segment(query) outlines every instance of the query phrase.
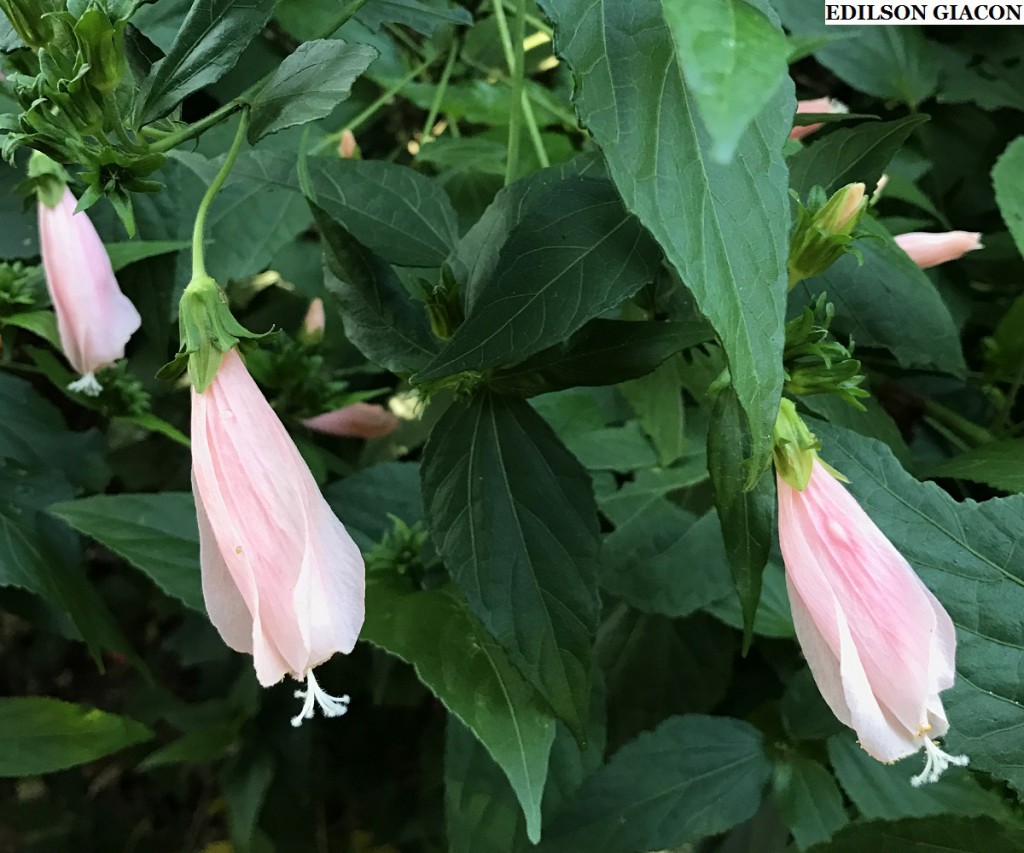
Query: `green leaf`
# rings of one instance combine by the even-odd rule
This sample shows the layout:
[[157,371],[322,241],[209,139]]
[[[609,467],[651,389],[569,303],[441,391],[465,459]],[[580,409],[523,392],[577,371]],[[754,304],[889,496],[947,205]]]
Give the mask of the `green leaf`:
[[721,525],[727,560],[735,588],[741,604],[745,645],[751,642],[761,591],[761,577],[768,560],[775,528],[775,483],[772,472],[764,473],[751,488],[745,489],[744,483],[749,479],[743,463],[750,453],[751,444],[738,399],[732,387],[727,387],[718,394],[713,406],[708,435],[708,467],[714,492],[714,499]]
[[483,393],[467,407],[454,404],[436,424],[423,454],[422,486],[426,515],[435,543],[456,583],[465,592],[469,605],[513,661],[579,739],[585,737],[593,640],[599,615],[597,585],[598,519],[589,477],[536,412],[524,401]]
[[129,718],[47,697],[0,698],[0,776],[7,777],[37,776],[84,764],[150,739],[154,735],[148,728]]
[[[762,593],[753,628],[754,635],[778,638],[794,638],[795,632],[791,615],[783,565],[780,557],[776,554],[770,558],[762,575]],[[744,629],[743,616],[739,599],[733,588],[727,594],[703,608],[726,624],[740,630]],[[707,525],[708,539],[711,539],[711,523],[716,527],[717,551],[724,570],[724,546],[715,513],[710,513],[697,524]],[[699,525],[694,525],[690,532],[696,533]],[[722,577],[728,579],[723,570]]]
[[539,195],[530,217],[516,226],[503,246],[494,273],[469,306],[467,318],[436,357],[415,378],[422,383],[465,371],[479,371],[511,365],[564,340],[589,320],[621,303],[654,277],[657,251],[636,219],[624,211],[618,194],[609,182],[578,176],[569,178]]
[[951,729],[943,747],[953,753],[968,753],[972,768],[986,770],[1024,791],[1024,740],[1024,690],[1016,674],[1024,668],[1024,651],[1018,615],[1024,608],[1024,565],[1019,557],[1024,542],[1020,519],[1024,513],[1024,495],[978,502],[957,502],[933,483],[920,483],[905,472],[883,444],[817,421],[810,428],[823,441],[822,457],[851,480],[848,487],[875,522],[905,556],[948,611],[957,629],[957,683],[942,695]]
[[997,792],[983,788],[970,773],[953,771],[946,773],[936,782],[916,788],[909,784],[910,777],[920,770],[916,759],[886,765],[872,758],[859,747],[851,732],[829,737],[827,744],[829,757],[842,787],[864,817],[870,820],[894,820],[911,817],[923,817],[948,813],[971,816],[985,815],[999,819],[1007,817],[1009,812]]
[[151,257],[155,257],[179,251],[189,247],[190,243],[186,241],[132,240],[127,242],[106,243],[105,248],[110,259],[114,271],[118,271],[134,263]]
[[175,764],[190,763],[206,763],[221,759],[235,742],[238,736],[239,725],[232,723],[212,726],[188,733],[151,753],[135,767],[140,771],[146,771]]
[[172,424],[150,412],[138,415],[120,416],[114,420],[133,424],[148,431],[158,433],[187,448],[191,446],[188,436]]
[[359,20],[373,29],[378,29],[385,23],[393,22],[403,24],[426,36],[432,36],[441,28],[446,26],[471,24],[473,20],[469,11],[458,6],[451,7],[448,0],[428,0],[424,3],[419,0],[374,0],[361,9],[358,15]]
[[[932,368],[959,376],[965,369],[957,325],[936,287],[927,276],[894,241],[884,226],[869,216],[863,216],[859,227],[874,236],[857,242],[862,260],[847,254],[820,276],[800,282],[793,290],[794,309],[812,302],[823,292],[836,308],[833,331],[849,335],[859,347],[885,347],[894,355],[901,366],[909,368]],[[906,323],[906,317],[914,317],[914,323]]]
[[311,205],[324,243],[326,288],[336,302],[347,337],[369,360],[397,373],[410,373],[427,362],[436,350],[436,341],[431,332],[425,307],[413,301],[390,265],[364,246],[324,211]]
[[149,123],[169,113],[188,95],[215,82],[231,69],[243,51],[268,22],[277,0],[195,0],[165,57],[154,65],[144,85],[145,95],[140,112],[142,123]]
[[576,105],[579,116],[605,154],[611,174],[625,202],[660,244],[722,341],[735,387],[753,439],[752,473],[761,472],[769,461],[771,435],[783,378],[781,360],[790,218],[786,168],[781,153],[795,108],[790,84],[786,82],[741,138],[732,165],[716,164],[710,157],[711,141],[699,117],[693,111],[681,80],[670,33],[663,21],[660,0],[635,0],[629,3],[594,3],[589,0],[539,0],[556,28],[555,50],[569,63],[576,77]]
[[199,567],[199,542],[195,506],[191,493],[164,492],[157,494],[99,495],[50,505],[49,511],[67,522],[78,531],[96,540],[120,555],[145,573],[165,592],[197,611],[204,612]]
[[[1024,839],[1019,830],[1003,826],[989,818],[966,819],[942,816],[923,820],[906,820],[893,822],[855,823],[848,825],[829,843],[814,847],[811,853],[909,853],[978,853],[982,851],[1009,851],[1021,849]],[[879,29],[905,29],[901,27],[885,27]]]
[[788,73],[789,43],[779,27],[763,12],[743,0],[665,0],[664,15],[671,32],[687,89],[693,96],[712,142],[712,154],[718,162],[729,163],[744,131],[774,96]]
[[[927,115],[916,114],[891,122],[865,122],[850,128],[840,128],[813,142],[791,157],[789,162],[791,187],[804,199],[814,186],[822,186],[828,196],[850,182],[863,182],[870,194],[889,162],[906,141],[912,132],[930,119]],[[860,249],[865,241],[857,244]]]
[[800,850],[828,840],[849,821],[843,803],[843,799],[834,779],[823,765],[812,759],[794,753],[787,756],[776,764],[772,784],[772,797],[782,819],[790,829]]
[[264,137],[289,127],[303,124],[326,116],[349,95],[352,84],[378,56],[377,49],[364,45],[347,43],[339,39],[310,41],[301,45],[280,64],[254,98],[247,135],[249,143],[254,145]]
[[45,340],[58,350],[62,349],[60,337],[55,314],[52,310],[38,310],[19,313],[0,318],[0,325],[17,327],[29,331]]
[[[863,92],[885,100],[897,100],[914,107],[935,92],[939,82],[940,66],[935,45],[927,39],[919,26],[864,26],[842,26],[842,41],[830,41],[813,51],[816,59],[845,82]],[[799,35],[834,35],[836,27],[826,25],[821,7],[801,0],[773,0],[773,5],[788,30]]]
[[219,774],[220,786],[227,809],[232,850],[241,853],[251,853],[255,850],[253,842],[258,830],[257,823],[275,774],[275,756],[258,742],[233,756],[223,765]]
[[682,385],[684,366],[680,356],[662,362],[656,369],[645,376],[622,384],[619,389],[637,414],[639,421],[655,448],[661,466],[671,465],[683,455],[686,442],[684,433],[685,423]]
[[361,637],[413,665],[421,681],[474,733],[508,778],[525,813],[531,839],[537,840],[540,830],[540,809],[556,722],[495,641],[452,589],[415,590],[401,577],[372,571],[367,578],[367,618]]
[[986,484],[1002,491],[1013,493],[1024,493],[1024,439],[1011,439],[977,447],[931,466],[927,470],[929,476],[963,479]]
[[540,351],[514,367],[498,372],[489,381],[489,386],[503,393],[512,393],[527,396],[575,387],[616,384],[648,374],[672,355],[688,347],[708,340],[713,334],[707,324],[698,319],[683,322],[633,321],[594,319],[584,325],[564,342]]
[[1012,236],[1021,255],[1024,256],[1024,189],[1021,185],[1020,176],[1024,170],[1024,137],[1019,137],[1010,143],[996,162],[992,170],[992,180],[1000,212]]
[[393,527],[389,515],[397,516],[410,526],[421,520],[423,514],[419,486],[419,465],[411,462],[383,462],[361,470],[330,485],[324,492],[324,496],[361,549],[367,549],[378,542]]
[[412,267],[438,267],[450,253],[458,239],[456,214],[440,183],[407,167],[380,161],[313,158],[308,161],[308,182],[304,183],[303,190],[311,201],[358,240],[389,263]]
[[771,770],[760,733],[746,722],[727,718],[689,715],[669,718],[653,732],[643,734],[617,752],[608,763],[591,776],[546,831],[539,851],[569,853],[600,850],[604,853],[635,853],[639,850],[663,850],[717,834],[751,817],[759,807]]

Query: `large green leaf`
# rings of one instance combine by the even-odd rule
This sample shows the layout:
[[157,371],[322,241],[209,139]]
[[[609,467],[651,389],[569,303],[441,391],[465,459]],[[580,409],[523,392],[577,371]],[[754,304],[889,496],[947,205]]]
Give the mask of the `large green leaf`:
[[425,510],[433,538],[453,578],[467,596],[469,605],[534,686],[581,740],[585,736],[593,640],[600,611],[597,590],[598,518],[588,475],[536,412],[524,401],[483,393],[468,406],[453,405],[434,428],[424,452],[422,479]]
[[712,333],[706,323],[697,319],[687,322],[633,321],[594,319],[584,325],[564,342],[540,351],[516,366],[497,373],[489,382],[491,387],[504,392],[531,395],[566,389],[571,387],[616,384],[648,374],[673,354],[708,339]]
[[438,267],[455,246],[458,237],[456,215],[441,183],[406,167],[382,161],[312,158],[307,163],[308,175],[302,186],[308,198],[364,245],[390,263],[412,267]]
[[473,19],[469,11],[459,6],[451,6],[449,0],[372,0],[357,13],[359,20],[374,29],[381,27],[385,22],[393,22],[403,24],[427,36],[432,36],[438,29],[455,24],[471,24]]
[[616,753],[608,763],[590,777],[545,833],[539,850],[554,853],[632,853],[673,848],[723,831],[751,817],[759,807],[771,770],[760,733],[746,722],[727,718],[692,715],[668,718],[654,732],[645,733]]
[[625,211],[611,182],[575,175],[539,194],[531,215],[514,228],[503,246],[492,278],[479,291],[466,319],[438,355],[417,375],[417,381],[430,381],[464,371],[479,371],[515,364],[545,348],[561,342],[589,320],[621,303],[654,277],[658,252],[636,219]]
[[712,152],[716,160],[729,163],[745,129],[773,97],[788,73],[789,43],[779,27],[767,15],[743,0],[664,0],[664,15],[671,31],[687,89],[693,95],[713,144]]
[[195,0],[164,59],[154,65],[146,82],[146,94],[140,110],[142,122],[150,122],[170,112],[188,95],[216,81],[231,69],[249,43],[261,30],[273,12],[277,0]]
[[[925,820],[884,821],[865,823],[852,823],[838,833],[831,842],[812,848],[812,853],[910,853],[977,853],[983,851],[1017,851],[1024,843],[1024,835],[1018,830],[1004,826],[989,818],[968,819],[944,816]],[[884,27],[879,29],[904,29]]]
[[785,823],[789,827],[800,850],[827,840],[849,821],[843,803],[843,799],[834,779],[823,764],[794,752],[776,763],[772,784],[772,794],[774,803]]
[[889,162],[914,130],[928,120],[928,115],[915,114],[896,121],[886,122],[865,122],[851,128],[840,128],[809,145],[792,157],[789,162],[791,187],[803,197],[815,186],[822,186],[829,195],[848,183],[863,182],[869,192],[874,188]]
[[150,739],[154,735],[145,726],[129,718],[47,697],[0,698],[0,777],[36,776],[61,770],[92,761]]
[[361,470],[325,488],[324,495],[358,545],[364,550],[376,543],[393,527],[390,516],[394,515],[410,526],[421,520],[423,514],[419,485],[419,465],[411,462],[383,462]]
[[887,348],[906,368],[932,368],[961,376],[965,369],[956,323],[934,284],[893,240],[891,234],[876,220],[865,215],[860,226],[873,237],[857,241],[861,259],[847,254],[821,275],[801,282],[794,288],[794,309],[811,302],[824,292],[836,308],[833,330],[849,335],[858,346]]
[[656,451],[659,464],[664,466],[671,465],[682,456],[685,448],[685,415],[683,401],[683,378],[684,364],[681,355],[664,361],[647,375],[622,384],[619,389],[637,414],[640,423]]
[[390,265],[363,245],[324,211],[313,205],[314,215],[324,243],[326,289],[337,303],[347,337],[369,359],[397,373],[408,373],[425,364],[436,351],[437,343],[431,332],[425,307],[413,301]]
[[932,466],[927,470],[930,476],[963,479],[986,484],[1006,492],[1024,492],[1024,439],[1011,439],[977,447]]
[[660,0],[635,0],[629,3],[594,3],[589,0],[541,0],[540,4],[556,27],[555,47],[576,73],[576,110],[607,158],[609,170],[628,208],[656,238],[723,342],[734,384],[751,431],[754,459],[751,472],[760,472],[769,460],[771,432],[783,378],[781,360],[790,215],[786,168],[781,153],[795,108],[790,84],[785,84],[745,132],[737,147],[734,162],[726,166],[710,159],[711,141],[683,86],[670,33],[663,20]]
[[999,158],[992,170],[992,181],[995,189],[996,199],[1004,221],[1013,237],[1019,251],[1024,257],[1024,189],[1019,178],[1024,170],[1024,137],[1017,137],[1005,150]]
[[50,505],[49,511],[66,521],[78,531],[97,540],[126,559],[146,574],[165,592],[197,611],[204,611],[199,569],[199,544],[195,505],[191,493],[165,492],[157,494],[100,495]]
[[817,421],[811,427],[823,442],[823,458],[850,479],[850,490],[881,529],[914,566],[950,614],[957,629],[957,683],[942,696],[951,725],[945,748],[952,752],[969,754],[972,766],[1004,779],[1024,790],[1024,689],[1016,674],[1024,669],[1024,635],[1018,614],[1024,610],[1024,532],[1020,520],[1024,513],[1024,495],[979,502],[957,502],[933,483],[919,483],[904,471],[885,445]]
[[301,45],[280,64],[253,100],[248,136],[249,143],[254,144],[262,138],[291,126],[303,124],[327,115],[348,96],[353,83],[379,54],[375,49],[366,45],[349,44],[339,39],[310,41]]
[[540,811],[551,748],[555,733],[555,720],[483,626],[470,614],[463,600],[451,589],[416,590],[402,577],[373,571],[368,575],[367,618],[362,637],[413,665],[419,677],[458,719],[472,731],[507,777],[524,811],[531,839],[537,840],[540,830]]

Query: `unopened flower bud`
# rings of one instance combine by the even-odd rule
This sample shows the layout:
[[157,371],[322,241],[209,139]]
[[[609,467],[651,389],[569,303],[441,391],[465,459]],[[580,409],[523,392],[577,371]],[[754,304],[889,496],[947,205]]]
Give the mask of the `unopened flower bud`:
[[338,153],[341,158],[346,159],[353,159],[359,157],[360,151],[353,132],[347,128],[343,130],[339,143]]
[[851,236],[867,206],[864,183],[850,183],[841,188],[825,203],[815,208],[813,198],[808,208],[801,208],[791,242],[788,264],[790,289],[800,280],[821,274],[845,253],[852,240]]
[[320,298],[314,298],[310,303],[299,334],[299,338],[302,342],[312,344],[318,343],[323,339],[326,319],[324,301]]

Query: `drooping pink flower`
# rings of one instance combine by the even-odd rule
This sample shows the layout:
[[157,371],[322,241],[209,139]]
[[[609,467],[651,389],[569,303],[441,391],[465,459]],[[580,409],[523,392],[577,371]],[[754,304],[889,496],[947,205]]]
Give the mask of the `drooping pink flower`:
[[955,630],[947,613],[905,560],[845,488],[816,457],[807,486],[802,492],[778,476],[779,537],[786,570],[787,587],[797,636],[820,692],[839,720],[856,731],[861,747],[879,761],[891,762],[926,749],[926,770],[911,780],[915,786],[938,779],[948,765],[965,766],[967,757],[946,755],[933,741],[949,729],[939,694],[954,683]]
[[[820,114],[843,113],[849,112],[847,106],[838,100],[824,97],[816,99],[802,100],[797,102],[797,113],[813,113]],[[800,139],[814,132],[822,127],[823,123],[817,123],[801,126],[794,126],[789,134],[789,139]]]
[[382,406],[363,402],[357,402],[333,411],[321,414],[303,421],[304,425],[311,430],[340,437],[369,438],[383,437],[395,431],[401,422],[396,416]]
[[322,496],[308,468],[285,429],[250,376],[235,348],[228,352],[210,386],[203,393],[192,392],[192,477],[200,531],[200,554],[204,595],[211,620],[229,647],[253,655],[257,678],[264,687],[274,684],[287,674],[306,682],[306,689],[295,692],[305,702],[293,725],[313,716],[314,701],[328,717],[345,713],[349,697],[332,697],[320,689],[312,669],[338,652],[352,651],[364,619],[364,564],[358,548]]
[[893,239],[904,250],[919,267],[925,269],[960,258],[967,252],[983,248],[980,239],[981,235],[977,232],[952,231],[948,232],[910,232],[898,235]]
[[95,378],[96,371],[115,362],[124,356],[125,345],[141,324],[140,315],[132,303],[120,290],[105,248],[86,213],[75,213],[76,199],[66,186],[60,201],[51,208],[41,199],[37,205],[42,259],[49,292],[54,305],[61,342],[67,359],[81,377],[68,388],[94,397],[102,388]]

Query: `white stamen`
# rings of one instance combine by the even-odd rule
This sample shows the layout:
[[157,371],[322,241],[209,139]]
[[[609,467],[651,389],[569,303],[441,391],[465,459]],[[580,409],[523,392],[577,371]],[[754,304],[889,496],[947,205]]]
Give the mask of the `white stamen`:
[[311,669],[306,676],[306,690],[295,690],[294,696],[304,700],[303,705],[298,715],[291,719],[292,726],[299,727],[304,720],[313,718],[315,705],[319,705],[322,713],[325,717],[335,717],[344,715],[348,709],[350,698],[347,694],[337,697],[327,694],[319,685]]
[[87,373],[67,386],[68,390],[76,393],[80,393],[86,396],[95,397],[99,395],[103,388],[92,373]]
[[939,748],[935,741],[925,736],[924,745],[926,760],[924,770],[918,775],[911,778],[911,786],[918,787],[924,784],[936,782],[950,765],[965,767],[969,764],[969,758],[965,755],[950,755]]

